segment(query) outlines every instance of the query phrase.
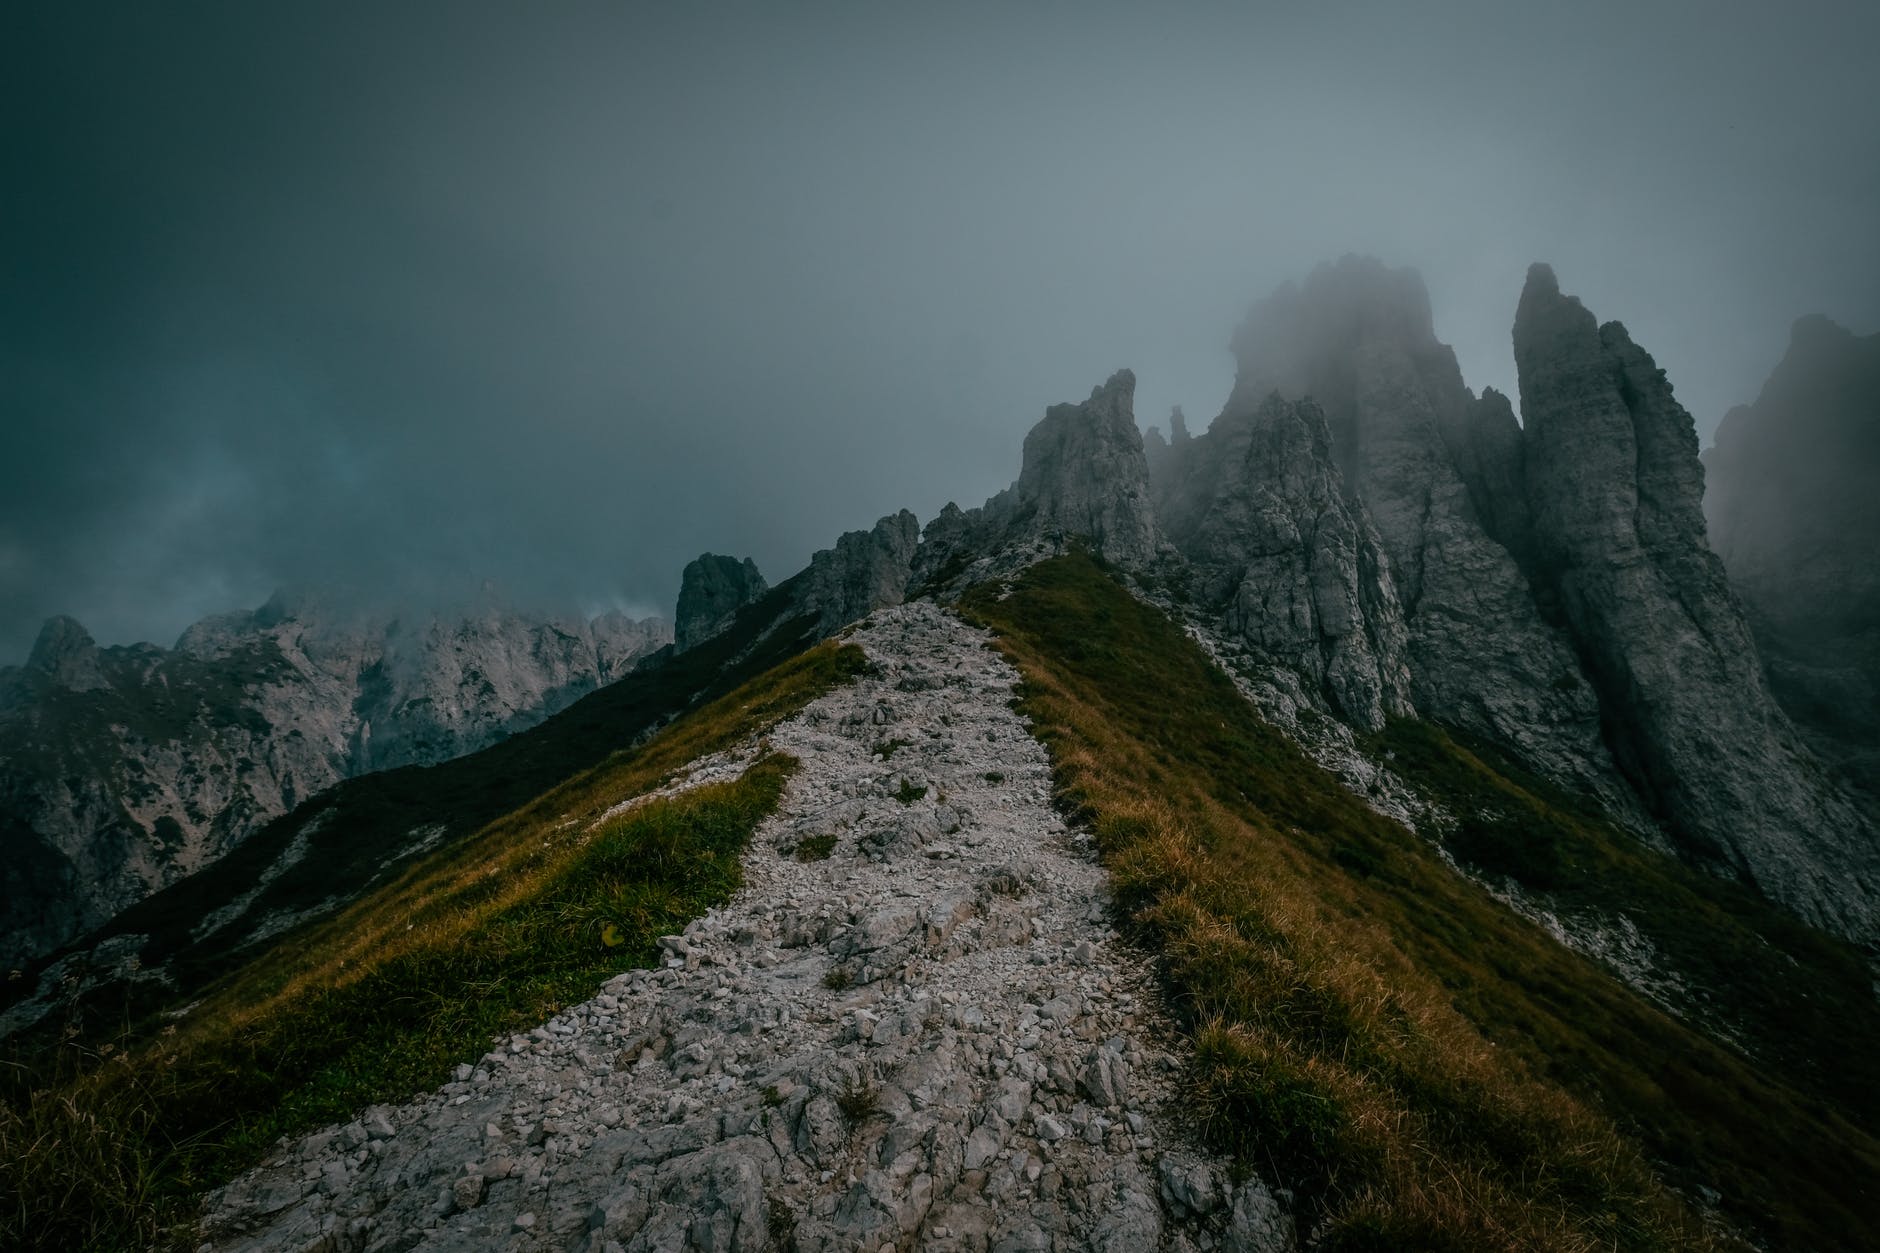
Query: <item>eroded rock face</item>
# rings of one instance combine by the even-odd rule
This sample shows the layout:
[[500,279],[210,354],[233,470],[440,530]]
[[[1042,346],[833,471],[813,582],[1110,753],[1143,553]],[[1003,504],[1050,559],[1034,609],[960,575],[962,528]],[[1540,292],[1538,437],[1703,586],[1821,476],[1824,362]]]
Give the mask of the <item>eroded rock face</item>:
[[[932,591],[1008,571],[1083,543],[1123,568],[1142,571],[1168,554],[1154,518],[1144,440],[1133,417],[1134,374],[1127,369],[1116,372],[1083,403],[1053,405],[1026,436],[1020,478],[977,509],[963,510],[951,501],[929,524],[911,558],[911,585]],[[1148,447],[1164,450],[1158,438]]]
[[[1505,399],[1489,392],[1479,402],[1467,391],[1452,351],[1435,339],[1427,293],[1414,270],[1393,270],[1370,258],[1346,257],[1255,306],[1233,337],[1239,372],[1224,414],[1188,457],[1171,455],[1156,487],[1164,524],[1191,557],[1194,503],[1219,497],[1224,475],[1242,474],[1240,456],[1222,449],[1268,396],[1315,400],[1330,438],[1330,458],[1354,528],[1372,541],[1357,544],[1362,621],[1376,659],[1378,700],[1337,702],[1334,707],[1363,726],[1375,726],[1383,714],[1416,711],[1507,743],[1548,774],[1593,792],[1623,815],[1630,801],[1600,742],[1597,702],[1564,635],[1546,622],[1514,554],[1525,535],[1520,430]],[[1217,565],[1229,543],[1212,545],[1206,559]],[[1408,672],[1407,688],[1392,676]]]
[[1253,413],[1221,417],[1205,435],[1172,452],[1181,467],[1165,479],[1170,489],[1158,503],[1172,541],[1192,564],[1193,593],[1205,604],[1217,608],[1224,631],[1253,649],[1257,657],[1301,675],[1340,715],[1363,728],[1378,729],[1389,715],[1411,712],[1404,623],[1379,539],[1362,507],[1347,498],[1322,411],[1314,401],[1288,402],[1274,392]]
[[1134,375],[1127,369],[1116,372],[1082,404],[1053,405],[1025,439],[1023,465],[1013,498],[1014,523],[1033,536],[1048,538],[1077,536],[1086,537],[1105,558],[1123,566],[1144,567],[1156,556],[1158,537],[1151,501],[1143,442],[1133,417]]
[[1723,565],[1707,546],[1701,505],[1703,480],[1693,422],[1673,397],[1664,374],[1616,321],[1601,326],[1577,299],[1562,294],[1548,266],[1531,268],[1513,329],[1525,427],[1525,479],[1532,520],[1535,570],[1555,596],[1602,699],[1608,742],[1637,790],[1689,848],[1727,864],[1806,917],[1842,934],[1871,937],[1880,918],[1880,886],[1873,832],[1806,754],[1769,692],[1747,624],[1726,583]]
[[90,929],[128,905],[209,864],[266,822],[346,777],[392,766],[443,761],[526,728],[621,674],[668,638],[664,623],[612,614],[583,623],[496,612],[410,624],[363,621],[330,612],[306,598],[277,597],[257,612],[217,615],[185,630],[174,650],[145,645],[102,649],[69,617],[48,622],[26,666],[0,670],[0,962],[19,963]]
[[674,632],[675,650],[683,652],[720,632],[743,606],[758,599],[769,587],[752,560],[706,553],[689,563],[684,569],[675,613]]
[[[801,764],[746,854],[744,886],[730,903],[662,941],[662,967],[619,975],[590,1000],[497,1045],[435,1094],[299,1139],[210,1199],[205,1232],[217,1253],[298,1248],[554,1251],[721,1249],[988,1251],[1204,1248],[1279,1253],[1295,1248],[1295,1220],[1283,1196],[1192,1143],[1179,1107],[1179,1064],[1148,961],[1122,943],[1108,922],[1105,879],[1090,844],[1053,809],[1049,758],[1011,707],[1017,675],[981,634],[926,602],[881,611],[853,635],[879,671],[825,695],[767,737]],[[737,775],[754,748],[699,762],[683,786]],[[808,839],[830,840],[826,861],[796,856]]]
[[803,576],[797,599],[803,611],[819,615],[819,630],[826,634],[868,615],[874,609],[901,604],[906,594],[920,537],[919,523],[912,512],[903,510],[880,519],[871,530],[844,533],[833,548],[816,552]]
[[1775,696],[1821,754],[1844,768],[1872,797],[1880,798],[1880,491],[1880,334],[1856,336],[1821,316],[1797,320],[1789,348],[1754,404],[1733,409],[1718,428],[1715,446],[1707,452],[1705,510],[1711,542],[1746,608]]

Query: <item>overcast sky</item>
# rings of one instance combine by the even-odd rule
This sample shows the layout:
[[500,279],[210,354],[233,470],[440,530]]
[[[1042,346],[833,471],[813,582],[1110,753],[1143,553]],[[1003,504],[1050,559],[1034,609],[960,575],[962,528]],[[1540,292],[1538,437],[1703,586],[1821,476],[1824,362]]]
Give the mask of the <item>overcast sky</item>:
[[1016,476],[1021,437],[1050,402],[1079,399],[1119,365],[1136,369],[1145,426],[1179,402],[1198,426],[1217,413],[1232,380],[1227,338],[1248,304],[1318,262],[1355,249],[1420,269],[1469,383],[1515,393],[1509,331],[1526,265],[1546,259],[1601,318],[1620,318],[1666,370],[1705,437],[1728,406],[1753,398],[1800,313],[1822,311],[1862,333],[1880,329],[1880,5],[1861,3],[901,5],[254,3],[10,2],[0,22],[0,662],[22,659],[41,618],[68,611],[106,642],[169,641],[200,614],[260,602],[279,584],[335,584],[414,603],[495,581],[515,604],[670,611],[682,564],[703,549],[753,556],[773,581],[885,511],[975,504]]

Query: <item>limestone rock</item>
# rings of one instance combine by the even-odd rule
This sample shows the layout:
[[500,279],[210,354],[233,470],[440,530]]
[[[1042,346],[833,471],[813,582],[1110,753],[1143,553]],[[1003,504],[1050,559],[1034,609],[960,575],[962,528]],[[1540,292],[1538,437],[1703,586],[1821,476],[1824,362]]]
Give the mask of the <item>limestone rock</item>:
[[1160,506],[1172,540],[1194,565],[1201,603],[1218,609],[1224,629],[1269,662],[1296,672],[1325,694],[1332,708],[1358,725],[1376,729],[1388,715],[1410,712],[1403,621],[1380,542],[1361,507],[1347,499],[1321,409],[1313,402],[1288,403],[1275,394],[1249,414],[1226,414],[1181,453],[1183,465],[1166,479]]
[[1055,404],[1025,438],[1023,464],[1013,500],[1014,525],[1027,535],[1059,544],[1082,536],[1106,559],[1127,566],[1145,566],[1156,556],[1158,536],[1149,493],[1147,461],[1133,415],[1134,375],[1127,369],[1116,372],[1082,404]]
[[1526,529],[1520,473],[1522,437],[1504,398],[1489,392],[1478,402],[1465,387],[1453,352],[1435,337],[1427,292],[1417,272],[1350,256],[1315,270],[1302,286],[1289,285],[1252,310],[1233,338],[1239,369],[1227,414],[1243,412],[1273,391],[1293,400],[1309,395],[1321,405],[1344,489],[1374,524],[1401,616],[1401,627],[1378,618],[1379,633],[1402,634],[1414,706],[1425,716],[1456,724],[1509,745],[1542,772],[1593,792],[1623,817],[1631,802],[1600,741],[1597,704],[1565,636],[1547,623],[1517,559]]
[[875,609],[900,604],[905,598],[920,537],[918,521],[910,511],[903,510],[880,519],[871,530],[844,533],[833,548],[816,552],[803,576],[797,602],[802,611],[817,613],[824,634],[863,618]]
[[83,692],[106,689],[110,686],[101,669],[98,647],[92,637],[79,622],[69,616],[59,615],[48,619],[43,626],[29,655],[28,666],[44,674],[51,683],[74,692]]
[[1551,588],[1600,693],[1607,731],[1621,768],[1689,850],[1727,866],[1821,926],[1851,937],[1872,938],[1880,921],[1880,873],[1873,833],[1805,751],[1771,696],[1743,614],[1728,589],[1722,564],[1707,546],[1701,504],[1703,478],[1693,424],[1655,364],[1616,321],[1601,326],[1577,299],[1562,294],[1550,268],[1532,267],[1515,319],[1514,342],[1526,428],[1525,478],[1532,519],[1537,575]]
[[769,587],[753,562],[705,552],[684,568],[674,623],[674,650],[683,652],[712,637],[727,625],[739,609],[761,596]]

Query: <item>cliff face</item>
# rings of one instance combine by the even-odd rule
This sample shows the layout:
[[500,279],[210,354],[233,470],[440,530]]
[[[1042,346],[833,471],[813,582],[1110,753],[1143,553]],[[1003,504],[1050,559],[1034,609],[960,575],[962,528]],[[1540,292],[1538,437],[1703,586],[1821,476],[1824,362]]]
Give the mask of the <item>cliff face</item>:
[[1812,920],[1845,933],[1870,934],[1880,916],[1880,885],[1872,833],[1805,751],[1770,695],[1747,623],[1729,591],[1722,564],[1707,546],[1702,511],[1703,477],[1692,420],[1675,400],[1665,376],[1617,322],[1600,326],[1578,300],[1561,294],[1551,269],[1534,266],[1520,301],[1513,333],[1525,426],[1525,480],[1532,518],[1535,572],[1552,592],[1600,692],[1607,736],[1617,762],[1645,800],[1684,844],[1703,856],[1718,859]]
[[674,639],[675,651],[683,652],[710,638],[727,626],[739,609],[762,595],[769,587],[753,561],[705,552],[684,568],[675,612]]
[[1841,767],[1874,798],[1880,798],[1880,559],[1880,404],[1880,334],[1857,337],[1821,316],[1796,321],[1788,350],[1754,402],[1727,414],[1705,459],[1707,478],[1705,509],[1711,541],[1748,613],[1773,692],[1818,752]]
[[1154,559],[1159,539],[1150,499],[1147,462],[1133,413],[1135,375],[1127,369],[1116,372],[1083,403],[1054,405],[1025,438],[1023,464],[1015,489],[1015,522],[1034,538],[1079,535],[1090,539],[1104,558],[1125,566],[1142,566]]
[[1313,401],[1289,402],[1272,393],[1254,412],[1218,420],[1207,434],[1170,453],[1183,468],[1164,477],[1169,489],[1158,501],[1174,543],[1193,565],[1195,594],[1217,611],[1226,634],[1248,645],[1256,658],[1299,674],[1344,718],[1366,728],[1379,728],[1387,716],[1411,712],[1403,619],[1379,538],[1362,506],[1347,498],[1323,412]]
[[879,608],[900,604],[905,597],[920,536],[919,522],[911,511],[903,510],[879,519],[871,530],[844,533],[833,548],[816,552],[803,576],[797,599],[800,612],[814,612],[819,618],[818,632],[827,635]]
[[415,624],[330,621],[315,604],[277,597],[257,612],[220,615],[190,627],[171,651],[150,645],[101,648],[69,617],[49,621],[25,666],[0,671],[0,880],[0,961],[17,962],[89,929],[120,909],[220,857],[265,822],[344,778],[390,766],[433,763],[474,750],[538,721],[626,671],[668,637],[663,623],[607,615],[589,622],[561,622],[501,613]]
[[[1055,407],[1026,440],[1027,473],[981,512],[944,514],[928,532],[935,554],[983,548],[989,536],[1084,534],[1120,563],[1186,588],[1204,619],[1330,711],[1363,729],[1412,712],[1500,742],[1535,770],[1591,795],[1624,824],[1760,889],[1841,934],[1871,938],[1880,922],[1880,855],[1864,818],[1806,751],[1771,696],[1747,625],[1704,538],[1703,478],[1691,422],[1650,357],[1615,323],[1602,328],[1538,266],[1520,302],[1514,334],[1525,430],[1503,395],[1469,393],[1450,350],[1435,339],[1427,297],[1416,274],[1349,257],[1255,307],[1233,339],[1240,371],[1225,409],[1202,437],[1150,438],[1141,459],[1113,404]],[[1137,507],[1138,466],[1153,471],[1151,513]]]
[[1336,707],[1370,727],[1385,713],[1418,711],[1504,742],[1622,811],[1628,802],[1599,741],[1597,702],[1565,637],[1545,620],[1515,555],[1526,528],[1520,485],[1520,431],[1504,397],[1470,395],[1450,349],[1435,339],[1427,294],[1417,274],[1350,256],[1257,305],[1234,335],[1237,381],[1221,417],[1186,456],[1170,452],[1157,497],[1184,552],[1203,559],[1183,541],[1194,532],[1178,522],[1197,499],[1214,497],[1239,458],[1223,449],[1266,397],[1312,398],[1322,410],[1341,490],[1358,529],[1372,537],[1372,548],[1358,547],[1359,564],[1372,572],[1360,609],[1377,646],[1381,674],[1408,673],[1407,688],[1385,681],[1369,708]]

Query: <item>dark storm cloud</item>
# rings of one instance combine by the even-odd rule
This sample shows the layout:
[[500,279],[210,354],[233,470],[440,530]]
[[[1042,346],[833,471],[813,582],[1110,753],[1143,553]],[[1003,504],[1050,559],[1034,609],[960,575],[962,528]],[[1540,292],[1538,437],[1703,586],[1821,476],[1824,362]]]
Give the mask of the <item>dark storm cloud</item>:
[[780,578],[839,533],[906,504],[926,519],[950,497],[971,505],[1014,477],[1022,433],[1049,402],[1078,398],[1119,364],[1137,369],[1145,424],[1177,402],[1205,421],[1228,392],[1227,336],[1249,300],[1348,249],[1419,267],[1470,383],[1514,390],[1507,330],[1526,264],[1546,258],[1601,317],[1620,317],[1657,357],[1704,429],[1759,387],[1797,314],[1820,310],[1865,331],[1880,323],[1880,111],[1869,58],[1880,34],[1872,6],[1574,5],[1516,17],[1508,5],[1040,6],[863,6],[81,5],[13,4],[0,27],[0,127],[0,658],[18,658],[45,614],[75,612],[104,639],[169,638],[200,613],[259,601],[282,582],[345,584],[370,597],[409,601],[458,595],[490,578],[525,604],[668,608],[683,561],[704,548],[749,554]]

